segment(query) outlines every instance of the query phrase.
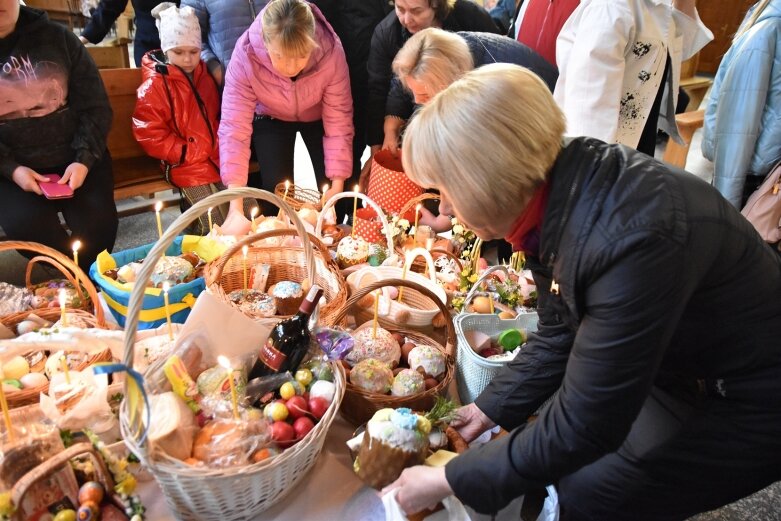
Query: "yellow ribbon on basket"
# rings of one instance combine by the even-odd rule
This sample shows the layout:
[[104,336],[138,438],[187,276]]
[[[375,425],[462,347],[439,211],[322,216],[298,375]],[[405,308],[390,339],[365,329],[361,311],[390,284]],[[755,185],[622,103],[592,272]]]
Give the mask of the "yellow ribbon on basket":
[[[151,409],[149,404],[148,397],[143,387],[143,376],[139,373],[130,367],[120,363],[108,362],[101,362],[91,366],[94,374],[110,374],[122,372],[127,373],[127,391],[125,396],[128,406],[130,425],[139,444],[143,444],[146,437],[146,430],[144,426],[148,426],[150,421],[150,413]],[[141,419],[144,412],[146,417],[145,422]]]
[[[147,309],[142,309],[139,313],[139,320],[142,322],[152,322],[166,319],[166,311],[164,306],[159,308]],[[187,308],[192,308],[197,300],[192,293],[188,293],[183,297],[181,302],[169,305],[169,310],[172,315]],[[109,307],[123,316],[127,316],[128,312],[128,308],[110,297],[106,292],[101,293]]]

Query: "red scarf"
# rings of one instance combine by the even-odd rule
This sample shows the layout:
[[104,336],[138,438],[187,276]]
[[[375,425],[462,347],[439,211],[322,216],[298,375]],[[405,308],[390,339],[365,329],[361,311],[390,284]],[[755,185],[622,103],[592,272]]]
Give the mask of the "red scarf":
[[535,190],[535,191],[526,207],[513,225],[505,240],[512,245],[514,251],[522,251],[534,255],[538,254],[539,246],[539,234],[541,227],[543,217],[547,204],[550,190],[550,186],[548,180]]

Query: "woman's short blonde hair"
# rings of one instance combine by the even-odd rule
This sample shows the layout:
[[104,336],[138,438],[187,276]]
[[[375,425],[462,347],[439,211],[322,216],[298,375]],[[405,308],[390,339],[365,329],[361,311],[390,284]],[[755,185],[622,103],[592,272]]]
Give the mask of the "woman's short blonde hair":
[[403,85],[407,87],[406,79],[410,76],[413,80],[424,82],[432,88],[434,93],[446,87],[474,68],[474,62],[468,46],[465,40],[456,34],[437,28],[428,28],[418,32],[411,37],[398,52],[392,64],[393,70]]
[[266,44],[273,42],[280,47],[280,51],[293,56],[304,56],[313,50],[317,45],[315,38],[316,21],[313,13],[308,3],[302,0],[272,0],[263,12],[262,19],[263,36]]
[[487,209],[516,216],[520,201],[526,200],[545,179],[562,147],[565,119],[544,82],[529,70],[512,64],[490,64],[469,72],[433,98],[409,123],[403,143],[402,158],[405,171],[412,181],[426,187],[440,188],[446,192],[458,214],[467,222],[476,215],[484,216]]

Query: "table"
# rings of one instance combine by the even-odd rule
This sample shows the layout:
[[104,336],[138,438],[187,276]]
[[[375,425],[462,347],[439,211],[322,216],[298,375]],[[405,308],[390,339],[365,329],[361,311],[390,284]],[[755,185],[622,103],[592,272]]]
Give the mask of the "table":
[[[335,520],[350,521],[385,521],[385,513],[378,492],[366,486],[362,482],[353,472],[351,459],[345,442],[351,437],[354,428],[338,414],[329,431],[322,451],[312,471],[297,484],[295,489],[279,503],[255,519],[260,520],[291,521],[331,521]],[[138,491],[147,510],[146,519],[157,521],[171,521],[175,520],[155,480],[139,482]]]

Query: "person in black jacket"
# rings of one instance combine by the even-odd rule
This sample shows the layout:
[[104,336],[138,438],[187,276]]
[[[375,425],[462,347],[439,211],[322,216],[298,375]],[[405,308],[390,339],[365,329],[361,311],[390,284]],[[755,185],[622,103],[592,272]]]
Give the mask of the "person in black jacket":
[[[418,184],[440,188],[442,212],[453,213],[483,239],[503,237],[525,253],[539,293],[539,326],[518,355],[497,374],[473,404],[462,407],[456,426],[467,441],[497,423],[510,434],[460,455],[442,468],[410,467],[387,489],[400,488],[396,496],[405,512],[416,512],[452,493],[480,513],[494,513],[527,490],[553,484],[558,488],[562,520],[679,520],[742,498],[781,478],[781,261],[752,227],[716,190],[698,178],[624,146],[588,138],[562,139],[565,121],[543,81],[528,71],[514,65],[494,64],[470,72],[421,109],[410,122],[401,152],[406,173]],[[528,418],[553,395],[533,422]]]
[[[499,30],[487,12],[481,7],[467,0],[395,0],[395,11],[388,14],[385,18],[374,30],[367,67],[368,71],[367,143],[371,148],[371,155],[379,151],[383,142],[383,126],[386,104],[392,77],[392,62],[400,48],[415,33],[429,27],[439,27],[447,31],[473,31],[499,34]],[[370,161],[367,161],[361,173],[360,184],[364,192],[367,186]]]
[[557,69],[529,47],[505,36],[488,33],[464,32],[453,33],[434,28],[429,28],[418,32],[409,39],[397,54],[393,62],[394,76],[386,105],[383,149],[390,150],[395,156],[398,150],[400,133],[404,124],[412,115],[416,106],[427,102],[435,95],[470,70],[491,63],[511,63],[527,68],[539,76],[553,92],[558,75]]
[[[154,17],[151,13],[152,9],[161,3],[161,0],[131,0],[135,14],[134,58],[137,67],[141,67],[143,57],[148,51],[160,49],[160,40]],[[100,43],[108,33],[114,23],[127,7],[128,0],[101,0],[94,12],[90,21],[84,29],[80,37],[83,43]],[[179,0],[173,2],[179,7]]]
[[[118,224],[113,195],[113,179],[110,156],[106,148],[106,141],[112,118],[112,111],[97,67],[77,37],[63,25],[51,22],[43,11],[20,6],[17,0],[0,0],[0,56],[3,66],[0,73],[0,92],[3,102],[0,112],[0,225],[9,239],[39,242],[70,255],[72,240],[79,239],[82,243],[79,258],[81,267],[86,271],[99,252],[113,247]],[[61,185],[67,183],[74,193],[72,198],[50,200],[44,197],[40,184],[45,181],[44,174],[62,175]],[[72,232],[70,236],[60,224],[59,211]]]

